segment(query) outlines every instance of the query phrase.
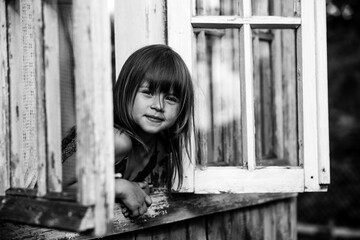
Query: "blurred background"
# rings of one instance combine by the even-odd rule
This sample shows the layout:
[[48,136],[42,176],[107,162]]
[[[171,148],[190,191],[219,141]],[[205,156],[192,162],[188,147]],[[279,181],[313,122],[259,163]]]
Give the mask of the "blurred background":
[[328,70],[329,103],[330,137],[331,183],[327,193],[308,193],[300,194],[298,198],[298,204],[299,240],[312,239],[360,239],[360,139],[360,21],[360,0],[327,0],[327,24]]

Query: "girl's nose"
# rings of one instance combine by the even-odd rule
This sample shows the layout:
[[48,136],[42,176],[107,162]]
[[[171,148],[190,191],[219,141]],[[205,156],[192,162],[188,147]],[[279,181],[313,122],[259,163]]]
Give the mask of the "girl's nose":
[[163,94],[155,94],[153,100],[153,104],[152,102],[151,108],[157,111],[163,111],[164,104],[163,99],[165,98],[161,95]]

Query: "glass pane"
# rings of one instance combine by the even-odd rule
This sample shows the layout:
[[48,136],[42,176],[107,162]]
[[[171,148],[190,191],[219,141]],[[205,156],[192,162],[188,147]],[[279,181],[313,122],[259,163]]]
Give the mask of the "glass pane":
[[239,0],[196,0],[196,15],[241,15],[240,5]]
[[286,166],[298,166],[298,154],[297,103],[296,59],[295,36],[295,30],[262,30],[253,30],[253,50],[254,72],[254,89],[255,135],[255,143],[257,166],[265,165]]
[[278,16],[291,17],[298,16],[300,13],[300,0],[251,0],[252,6],[252,15],[257,16]]
[[[257,16],[278,16],[291,17],[300,15],[300,0],[247,0],[251,2],[252,11],[252,15]],[[217,16],[222,15],[233,15],[242,16],[242,5],[244,0],[196,0],[196,15],[213,15]]]
[[197,49],[196,62],[194,77],[198,88],[197,97],[198,105],[195,113],[197,133],[197,162],[203,165],[241,165],[241,127],[240,88],[239,65],[239,29],[225,29],[221,30],[207,29],[203,29],[196,32],[196,45]]

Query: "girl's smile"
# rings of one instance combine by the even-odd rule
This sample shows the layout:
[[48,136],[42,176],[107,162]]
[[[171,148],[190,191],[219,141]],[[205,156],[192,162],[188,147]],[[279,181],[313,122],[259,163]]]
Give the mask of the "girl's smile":
[[140,87],[136,94],[132,110],[132,116],[135,122],[145,134],[156,134],[162,131],[171,127],[175,123],[179,113],[179,106],[180,106],[178,98],[172,93],[164,93],[157,91],[151,91],[149,88],[149,84],[145,81]]

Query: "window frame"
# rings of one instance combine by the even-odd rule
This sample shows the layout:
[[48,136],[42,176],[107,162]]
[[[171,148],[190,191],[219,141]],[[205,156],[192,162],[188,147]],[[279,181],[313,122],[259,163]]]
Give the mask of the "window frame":
[[[327,76],[326,41],[326,0],[315,1],[309,0],[302,0],[300,16],[292,17],[266,16],[252,16],[251,0],[242,0],[243,17],[237,16],[195,16],[195,0],[189,1],[174,0],[167,3],[168,31],[168,44],[182,56],[190,69],[194,71],[193,59],[196,52],[194,45],[193,29],[197,27],[208,28],[240,28],[241,45],[241,63],[241,92],[243,137],[243,159],[246,163],[245,168],[237,167],[199,167],[194,165],[196,161],[193,153],[193,158],[184,163],[185,174],[184,187],[180,190],[186,192],[193,191],[197,193],[213,193],[230,192],[235,193],[258,192],[288,192],[325,191],[330,181],[330,173],[328,121]],[[300,167],[279,167],[275,166],[261,167],[256,167],[255,152],[254,105],[253,72],[252,49],[252,28],[297,29],[297,79],[299,87],[298,93],[299,101],[298,105],[299,151]],[[184,19],[181,22],[175,19]],[[198,107],[202,104],[197,102]]]

